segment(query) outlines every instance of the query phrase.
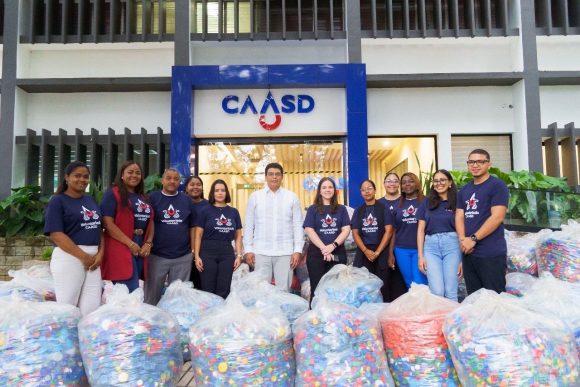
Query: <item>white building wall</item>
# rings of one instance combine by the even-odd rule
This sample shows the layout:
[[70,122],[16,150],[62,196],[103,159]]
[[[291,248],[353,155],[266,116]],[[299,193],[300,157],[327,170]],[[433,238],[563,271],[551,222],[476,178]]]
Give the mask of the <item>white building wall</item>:
[[106,132],[109,127],[121,135],[125,127],[132,129],[133,133],[143,127],[150,132],[155,131],[157,127],[161,127],[168,134],[170,130],[170,92],[135,92],[131,93],[101,93],[27,94],[26,119],[15,128],[15,135],[24,135],[27,128],[38,130],[45,129],[57,134],[59,127],[72,133],[75,128],[79,128],[86,134],[90,133],[91,128],[98,129],[101,133]]
[[538,68],[541,71],[576,71],[580,70],[580,35],[571,35],[569,36],[539,36],[536,38],[537,46]]
[[[510,134],[523,129],[515,124],[516,110],[514,106],[514,95],[511,87],[455,87],[451,88],[416,88],[394,89],[369,89],[367,94],[368,102],[368,136],[398,136],[421,135],[437,135],[438,167],[452,169],[451,150],[451,136],[455,134]],[[525,143],[519,143],[514,140],[514,149],[526,153]]]
[[558,122],[558,127],[564,127],[564,125],[571,122],[575,122],[577,126],[580,126],[580,86],[540,86],[541,112],[541,117],[542,127],[545,128],[550,124],[554,122]]

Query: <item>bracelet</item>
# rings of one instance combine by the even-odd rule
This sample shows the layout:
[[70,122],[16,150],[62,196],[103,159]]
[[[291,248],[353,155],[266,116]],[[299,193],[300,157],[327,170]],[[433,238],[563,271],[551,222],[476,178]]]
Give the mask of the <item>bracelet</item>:
[[134,245],[135,245],[137,244],[133,241],[132,240],[128,247],[129,248],[130,248]]
[[237,258],[241,258],[244,256],[241,254],[237,254],[236,256]]
[[150,241],[147,241],[143,243],[146,244],[150,246],[151,248],[153,245],[154,244]]
[[195,255],[195,250],[192,249],[191,252],[192,255]]

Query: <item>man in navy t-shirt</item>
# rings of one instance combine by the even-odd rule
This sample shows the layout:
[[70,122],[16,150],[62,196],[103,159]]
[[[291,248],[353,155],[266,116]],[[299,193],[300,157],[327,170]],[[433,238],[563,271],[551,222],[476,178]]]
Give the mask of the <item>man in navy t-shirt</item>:
[[176,169],[168,168],[162,176],[162,190],[150,193],[150,201],[155,213],[153,246],[149,257],[147,274],[145,284],[145,302],[155,306],[159,301],[166,278],[169,284],[178,279],[185,281],[189,281],[193,260],[193,256],[195,216],[196,212],[192,201],[185,193],[178,191],[180,180],[180,174]]
[[469,154],[467,163],[469,170],[473,177],[473,181],[462,188],[457,197],[456,227],[461,249],[464,254],[463,263],[463,269],[468,295],[482,288],[493,290],[499,293],[505,291],[506,280],[505,279],[507,248],[504,233],[503,223],[509,202],[509,192],[505,183],[489,174],[491,163],[489,153],[482,149],[475,149]]

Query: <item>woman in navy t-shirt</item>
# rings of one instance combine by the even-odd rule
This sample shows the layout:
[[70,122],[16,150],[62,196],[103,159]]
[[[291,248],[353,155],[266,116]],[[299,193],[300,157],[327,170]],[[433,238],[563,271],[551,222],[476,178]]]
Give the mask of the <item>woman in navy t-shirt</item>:
[[121,167],[114,181],[112,188],[105,192],[101,205],[104,226],[106,231],[105,250],[103,265],[103,279],[126,285],[131,293],[139,287],[139,278],[144,279],[144,271],[146,260],[152,248],[153,232],[152,221],[153,211],[148,198],[144,191],[144,178],[140,164],[133,161],[127,161]]
[[100,304],[102,284],[100,266],[103,254],[103,245],[101,219],[99,207],[93,198],[85,195],[89,180],[90,173],[88,167],[82,162],[76,161],[71,163],[65,168],[63,180],[46,208],[44,231],[57,246],[53,251],[50,266],[54,282],[55,292],[57,302],[65,303],[80,307],[81,315],[85,315],[97,309]]
[[[191,199],[194,205],[197,215],[202,211],[202,209],[209,205],[208,199],[205,199],[204,195],[203,180],[198,176],[194,175],[190,175],[184,182],[185,192]],[[194,264],[191,271],[190,279],[193,283],[196,289],[201,289],[201,281],[199,272],[195,264]]]
[[424,197],[420,187],[420,182],[417,176],[411,172],[407,172],[401,176],[401,197],[394,214],[395,216],[394,222],[395,230],[390,248],[390,256],[395,257],[397,265],[402,273],[406,286],[409,288],[413,282],[419,284],[427,284],[427,277],[419,270],[418,263],[417,234],[418,222],[417,211],[422,202]]
[[324,177],[319,182],[313,205],[308,208],[303,225],[310,242],[306,261],[311,287],[311,300],[322,276],[338,263],[346,264],[347,258],[344,243],[350,232],[350,220],[346,207],[338,203],[335,181],[328,177]]
[[[229,190],[225,181],[219,179],[214,181],[210,189],[209,200],[210,205],[201,210],[197,217],[195,227],[195,264],[200,273],[202,290],[216,294],[224,298],[228,297],[233,273],[241,264],[243,247],[242,242],[242,224],[238,210],[228,205],[231,201]],[[233,240],[236,248],[232,247]]]
[[385,196],[377,200],[384,205],[392,212],[394,212],[399,202],[400,198],[400,193],[399,189],[400,179],[397,173],[393,172],[388,172],[385,176],[383,184],[385,189]]
[[[354,266],[359,267],[365,267],[372,273],[384,279],[382,272],[387,270],[390,265],[388,261],[387,246],[393,232],[392,219],[392,215],[388,208],[375,199],[376,187],[373,181],[367,179],[363,181],[360,187],[361,194],[365,203],[356,209],[352,218],[351,223],[353,234],[353,238],[357,246],[354,262]],[[384,299],[385,290],[389,287],[386,283],[382,290]]]
[[422,204],[419,210],[419,219],[417,237],[417,241],[419,261],[419,269],[426,274],[431,292],[436,295],[458,301],[458,280],[460,272],[462,255],[455,226],[455,217],[457,190],[451,174],[446,170],[442,169],[435,172],[433,176],[432,185],[427,198]]

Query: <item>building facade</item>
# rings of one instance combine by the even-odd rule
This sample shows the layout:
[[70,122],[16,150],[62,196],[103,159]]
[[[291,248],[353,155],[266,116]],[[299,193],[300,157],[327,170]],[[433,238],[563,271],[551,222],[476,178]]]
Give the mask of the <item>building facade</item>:
[[580,122],[580,2],[573,0],[552,1],[546,0],[261,0],[17,0],[0,2],[3,23],[0,128],[0,151],[5,161],[0,177],[0,195],[5,196],[12,187],[39,183],[47,193],[55,188],[64,164],[74,158],[88,161],[95,179],[107,186],[123,159],[138,159],[149,173],[157,173],[170,164],[187,173],[199,174],[207,184],[218,177],[228,180],[236,205],[243,208],[248,195],[263,183],[263,168],[268,161],[279,161],[286,167],[286,185],[298,193],[305,206],[311,203],[319,177],[332,175],[343,193],[342,200],[352,205],[359,204],[358,184],[367,176],[379,183],[387,171],[426,173],[434,168],[464,169],[468,151],[479,146],[490,150],[494,164],[504,170],[529,169],[567,177],[571,185],[578,186],[578,132],[573,123]]

